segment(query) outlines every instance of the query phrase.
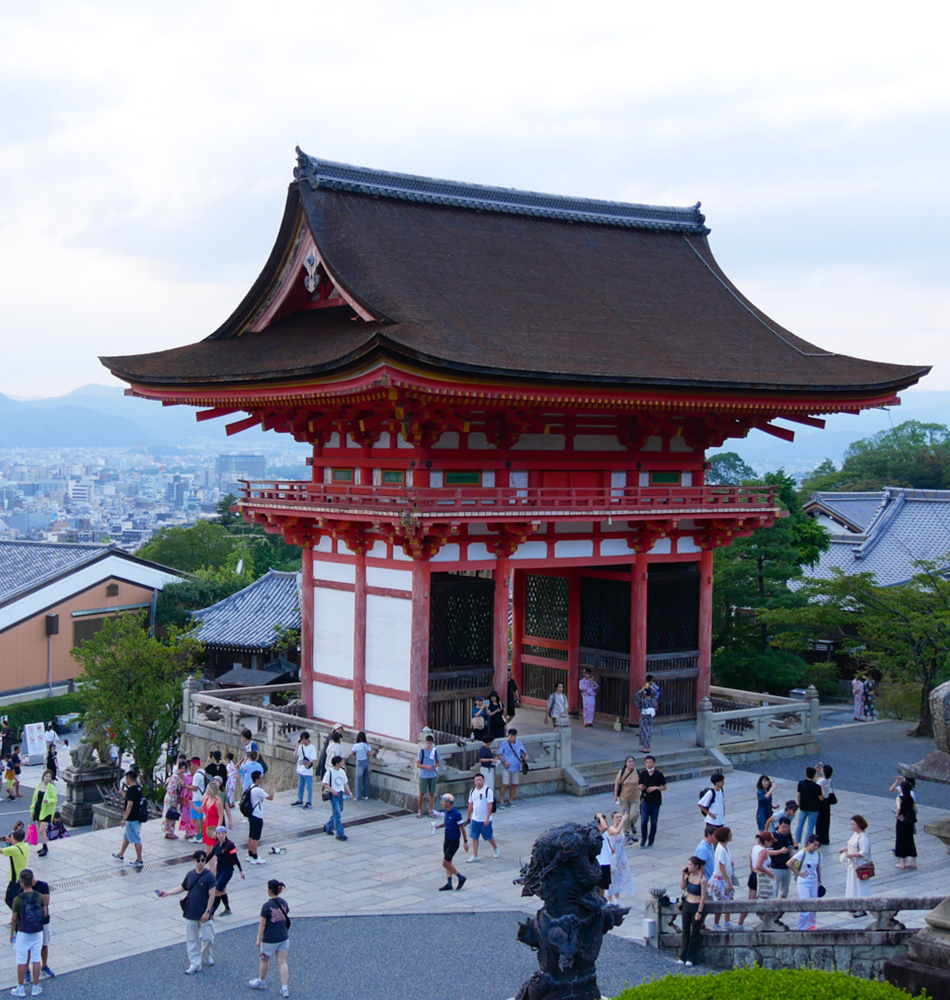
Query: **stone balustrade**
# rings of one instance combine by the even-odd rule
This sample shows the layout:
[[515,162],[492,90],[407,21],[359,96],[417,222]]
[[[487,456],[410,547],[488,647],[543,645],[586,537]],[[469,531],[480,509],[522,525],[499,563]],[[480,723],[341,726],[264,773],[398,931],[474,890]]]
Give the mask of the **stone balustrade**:
[[[944,896],[903,896],[855,898],[834,898],[827,896],[820,899],[801,899],[797,898],[719,902],[707,898],[702,944],[701,962],[714,968],[736,968],[755,964],[767,968],[798,968],[809,966],[846,972],[866,978],[881,978],[885,962],[903,952],[915,929],[909,929],[896,917],[903,911],[930,911],[944,900]],[[647,946],[678,953],[682,943],[681,918],[677,900],[670,900],[663,889],[651,889],[651,899],[645,907],[644,936]],[[791,928],[782,918],[804,912],[851,914],[864,911],[869,915],[846,927],[799,931]],[[747,930],[713,932],[711,916],[720,913],[729,919],[742,912],[761,921]]]

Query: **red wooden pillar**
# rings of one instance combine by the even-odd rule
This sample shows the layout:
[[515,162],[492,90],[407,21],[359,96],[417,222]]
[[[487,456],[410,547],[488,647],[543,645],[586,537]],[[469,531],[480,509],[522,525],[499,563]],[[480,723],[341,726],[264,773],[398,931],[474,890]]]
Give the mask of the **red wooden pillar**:
[[300,640],[301,680],[301,699],[306,706],[307,717],[313,718],[313,658],[314,622],[313,550],[310,546],[305,545],[302,550],[301,599],[301,636]]
[[634,702],[635,695],[644,685],[646,680],[648,575],[648,558],[646,553],[637,553],[632,567],[631,580],[631,615],[629,720],[636,721],[640,718]]
[[366,665],[366,608],[367,604],[366,577],[366,555],[358,551],[355,557],[354,626],[353,700],[354,728],[360,730],[365,729],[365,687]]
[[512,674],[520,692],[524,694],[524,683],[522,653],[522,642],[524,631],[526,579],[526,572],[521,569],[513,569],[512,605]]
[[508,667],[508,622],[509,600],[509,561],[508,556],[497,556],[494,572],[493,638],[493,686],[505,705],[507,697]]
[[711,655],[713,604],[713,548],[703,549],[700,557],[699,632],[698,639],[699,653],[697,665],[699,670],[696,695],[697,703],[703,698],[709,696],[711,683]]
[[579,691],[580,669],[580,655],[579,651],[581,626],[581,578],[578,570],[572,568],[569,572],[568,611],[568,668],[567,691],[569,711],[573,713],[579,711],[580,697]]
[[414,559],[412,565],[412,597],[410,683],[410,740],[416,740],[421,730],[428,723],[428,674],[429,660],[431,591],[430,582],[431,572],[429,561]]

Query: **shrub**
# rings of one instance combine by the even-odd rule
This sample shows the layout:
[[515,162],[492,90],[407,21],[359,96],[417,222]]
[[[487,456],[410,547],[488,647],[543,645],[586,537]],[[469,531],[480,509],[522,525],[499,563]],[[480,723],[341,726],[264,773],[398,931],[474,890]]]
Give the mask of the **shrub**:
[[74,713],[84,714],[85,708],[84,695],[80,692],[75,692],[28,701],[14,703],[0,707],[0,716],[7,715],[11,727],[19,739],[24,726],[30,723],[49,722],[56,716],[62,716]]
[[921,698],[921,684],[917,683],[882,680],[879,685],[874,704],[876,714],[882,718],[887,718],[910,721],[919,722]]
[[[615,1000],[759,1000],[766,997],[786,997],[798,1000],[908,1000],[909,994],[886,983],[861,979],[842,972],[827,972],[815,970],[769,970],[753,967],[708,975],[688,976],[670,974],[663,978],[624,991]],[[923,995],[916,1000],[927,1000]]]

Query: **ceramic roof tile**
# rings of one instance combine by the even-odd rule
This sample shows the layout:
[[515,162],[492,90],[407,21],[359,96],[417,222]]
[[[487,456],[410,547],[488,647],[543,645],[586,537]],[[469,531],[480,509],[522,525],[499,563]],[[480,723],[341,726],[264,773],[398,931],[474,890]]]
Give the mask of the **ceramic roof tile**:
[[0,541],[0,603],[6,603],[86,564],[93,562],[109,553],[119,551],[110,546],[26,541]]
[[243,589],[212,606],[194,612],[192,616],[202,624],[192,634],[203,643],[234,648],[269,649],[275,640],[274,626],[279,624],[289,628],[301,628],[299,585],[298,573],[269,570],[266,574]]

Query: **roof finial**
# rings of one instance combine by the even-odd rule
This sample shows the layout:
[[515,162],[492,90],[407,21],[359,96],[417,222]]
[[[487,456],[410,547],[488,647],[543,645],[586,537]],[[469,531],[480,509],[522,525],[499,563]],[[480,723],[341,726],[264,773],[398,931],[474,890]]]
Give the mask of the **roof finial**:
[[306,153],[305,154],[298,145],[295,148],[298,164],[293,171],[294,178],[299,181],[306,179],[310,181],[311,187],[316,188],[319,182],[316,177],[316,161]]

